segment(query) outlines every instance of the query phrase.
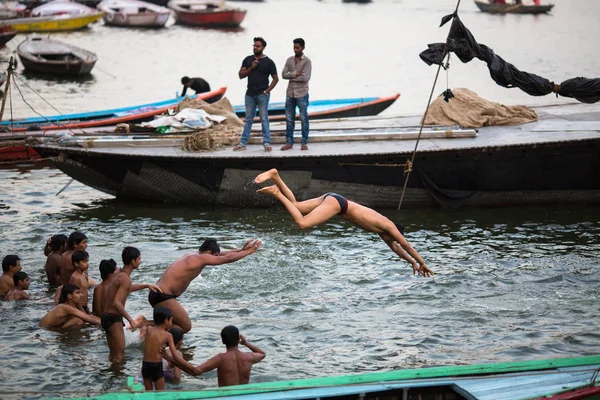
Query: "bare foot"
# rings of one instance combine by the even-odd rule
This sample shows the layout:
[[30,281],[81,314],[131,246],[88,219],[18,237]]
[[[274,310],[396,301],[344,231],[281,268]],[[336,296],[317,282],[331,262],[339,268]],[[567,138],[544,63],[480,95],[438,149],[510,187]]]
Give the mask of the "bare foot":
[[259,184],[272,179],[277,176],[278,176],[278,172],[277,169],[272,169],[270,170],[265,172],[258,175],[255,179],[255,183]]
[[271,186],[270,186],[262,188],[258,190],[257,191],[258,194],[266,194],[275,196],[276,195],[280,192],[277,186],[275,185]]

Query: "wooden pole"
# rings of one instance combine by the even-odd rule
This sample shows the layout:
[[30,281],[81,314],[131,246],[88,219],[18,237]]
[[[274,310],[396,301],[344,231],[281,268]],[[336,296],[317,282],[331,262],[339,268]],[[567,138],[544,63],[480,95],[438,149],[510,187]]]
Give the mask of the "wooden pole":
[[6,100],[9,95],[10,85],[11,76],[13,71],[13,57],[11,56],[9,61],[9,65],[7,71],[7,76],[5,88],[0,109],[0,123],[2,120],[3,114],[4,112]]

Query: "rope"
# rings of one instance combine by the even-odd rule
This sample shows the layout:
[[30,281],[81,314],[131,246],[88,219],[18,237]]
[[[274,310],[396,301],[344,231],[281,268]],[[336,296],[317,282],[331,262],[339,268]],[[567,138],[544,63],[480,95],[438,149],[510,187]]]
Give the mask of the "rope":
[[[444,63],[441,63],[438,67],[428,101],[421,123],[418,136],[416,140],[415,147],[413,151],[411,159],[407,161],[404,169],[404,173],[406,177],[404,183],[402,191],[397,210],[399,211],[401,207],[406,190],[410,175],[412,171],[417,151],[418,146],[422,133],[426,118],[431,102],[440,71]],[[446,45],[445,50],[447,54],[446,65],[448,65],[449,61],[450,54]],[[456,14],[460,5],[461,0],[458,0],[454,14]]]

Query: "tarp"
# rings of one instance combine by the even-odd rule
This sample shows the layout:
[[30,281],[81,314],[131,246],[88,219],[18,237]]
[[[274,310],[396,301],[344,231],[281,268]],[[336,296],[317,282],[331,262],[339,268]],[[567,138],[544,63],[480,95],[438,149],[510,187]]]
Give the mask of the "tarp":
[[431,103],[425,121],[425,125],[459,125],[463,127],[476,128],[484,126],[507,125],[515,125],[537,121],[538,117],[534,111],[525,106],[507,106],[481,98],[474,92],[468,89],[462,88],[451,89],[453,96],[446,101],[447,94],[443,93]]
[[454,53],[464,63],[470,62],[475,57],[487,63],[491,78],[499,85],[508,88],[516,87],[533,96],[542,96],[554,92],[561,96],[573,98],[585,103],[594,103],[600,101],[600,78],[590,78],[578,77],[566,80],[558,85],[551,81],[535,74],[522,71],[495,54],[493,50],[485,45],[477,43],[473,35],[463,24],[457,14],[453,13],[442,18],[441,27],[452,19],[452,25],[445,43],[428,44],[428,49],[420,53],[420,58],[429,65],[434,64],[441,65],[448,51]]

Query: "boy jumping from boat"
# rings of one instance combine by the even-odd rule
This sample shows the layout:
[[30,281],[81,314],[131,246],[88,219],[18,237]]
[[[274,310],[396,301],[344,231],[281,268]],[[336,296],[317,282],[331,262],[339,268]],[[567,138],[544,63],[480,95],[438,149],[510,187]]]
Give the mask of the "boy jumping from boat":
[[260,184],[270,180],[276,185],[260,188],[256,193],[271,195],[278,199],[286,208],[299,228],[303,230],[319,225],[337,215],[352,223],[365,231],[377,233],[388,246],[399,256],[410,263],[413,269],[413,274],[417,273],[426,277],[431,277],[434,273],[426,264],[415,249],[405,239],[397,225],[389,219],[372,209],[346,199],[342,196],[334,193],[328,193],[319,197],[300,202],[297,202],[292,192],[283,181],[275,168],[256,176],[255,183]]

